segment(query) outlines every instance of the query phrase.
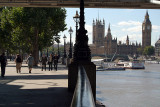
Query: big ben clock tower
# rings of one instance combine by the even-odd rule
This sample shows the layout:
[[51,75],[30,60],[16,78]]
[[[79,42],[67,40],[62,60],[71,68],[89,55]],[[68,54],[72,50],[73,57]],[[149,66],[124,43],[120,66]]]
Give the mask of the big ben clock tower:
[[142,48],[145,48],[147,46],[151,46],[151,35],[152,27],[149,17],[148,11],[147,10],[145,17],[145,18],[142,25]]

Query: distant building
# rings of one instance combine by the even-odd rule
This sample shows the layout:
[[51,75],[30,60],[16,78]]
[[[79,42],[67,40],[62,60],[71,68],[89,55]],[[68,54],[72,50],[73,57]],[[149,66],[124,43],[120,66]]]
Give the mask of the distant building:
[[148,11],[147,10],[145,17],[145,18],[142,24],[142,48],[145,48],[147,46],[151,46],[151,37],[152,25],[150,20],[149,17]]
[[136,44],[132,43],[131,45],[130,43],[128,35],[127,36],[126,41],[127,42],[122,44],[120,40],[118,44],[117,42],[117,38],[112,38],[111,29],[110,30],[110,25],[109,23],[107,34],[108,35],[104,36],[105,28],[105,23],[103,19],[103,24],[101,20],[96,20],[96,23],[93,19],[93,44],[90,45],[90,50],[91,48],[92,55],[110,55],[115,53],[118,54],[128,55],[128,54],[132,55],[137,54],[137,48],[139,48],[142,46],[136,42]]
[[147,46],[151,46],[151,33],[152,27],[151,23],[149,19],[148,11],[147,10],[145,17],[145,18],[142,25],[142,45],[141,47],[141,43],[132,43],[129,41],[129,37],[127,34],[126,39],[126,43],[122,43],[120,40],[118,43],[117,38],[113,38],[111,32],[110,23],[108,27],[107,35],[105,37],[105,22],[104,20],[102,21],[98,19],[95,20],[97,21],[93,20],[93,44],[90,45],[90,47],[92,55],[111,55],[115,53],[117,54],[124,55],[134,55],[138,53],[137,49],[143,47],[143,48]]
[[159,39],[155,44],[155,56],[160,56],[160,37]]
[[[66,54],[69,55],[70,43],[71,42],[67,42],[66,45]],[[71,44],[72,50],[72,54],[74,50],[73,42]]]
[[102,24],[101,20],[96,20],[96,23],[93,19],[93,45],[94,43],[97,47],[104,46],[104,42],[105,28],[105,24],[104,19]]

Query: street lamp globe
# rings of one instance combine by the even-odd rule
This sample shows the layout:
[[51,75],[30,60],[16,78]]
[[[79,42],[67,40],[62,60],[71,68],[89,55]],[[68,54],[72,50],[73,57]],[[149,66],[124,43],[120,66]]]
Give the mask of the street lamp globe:
[[73,18],[76,23],[79,23],[80,20],[79,19],[80,17],[77,10],[76,13],[74,17]]
[[65,41],[66,39],[67,38],[65,34],[64,35],[63,37]]
[[72,27],[70,27],[69,31],[68,29],[69,34],[72,34],[73,32]]

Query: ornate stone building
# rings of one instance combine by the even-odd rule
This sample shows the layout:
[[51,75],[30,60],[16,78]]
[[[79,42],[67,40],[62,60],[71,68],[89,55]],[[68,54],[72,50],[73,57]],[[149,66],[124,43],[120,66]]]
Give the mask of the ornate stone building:
[[93,19],[93,44],[95,44],[95,46],[100,47],[100,46],[104,46],[104,42],[105,28],[105,24],[104,19],[102,24],[101,20],[96,20],[96,23]]
[[108,35],[104,36],[105,28],[105,23],[103,19],[103,24],[101,20],[96,20],[96,23],[93,19],[93,43],[94,44],[90,45],[90,50],[91,48],[92,55],[111,55],[115,53],[117,54],[126,55],[130,54],[131,55],[137,54],[137,48],[140,48],[141,46],[142,45],[138,44],[139,43],[133,44],[135,43],[129,44],[129,38],[127,34],[126,43],[122,45],[120,40],[118,44],[117,42],[117,38],[113,38],[111,32],[110,25],[109,23],[107,34]]
[[143,48],[147,46],[151,46],[151,34],[152,26],[149,17],[148,12],[147,10],[145,17],[145,18],[142,24],[142,47],[140,43],[138,45],[137,41],[136,43],[130,43],[128,34],[126,38],[126,43],[123,43],[122,45],[121,41],[117,42],[117,38],[113,38],[111,32],[110,25],[109,23],[107,34],[105,37],[105,23],[104,19],[103,22],[100,20],[93,20],[93,44],[90,45],[90,50],[91,48],[92,55],[111,55],[115,53],[117,54],[124,55],[133,55],[138,53],[137,49],[143,47]]
[[155,54],[156,56],[160,56],[160,37],[159,39],[155,44]]
[[105,52],[107,55],[112,54],[114,54],[117,50],[117,38],[113,38],[112,40],[111,28],[110,30],[110,25],[109,23],[108,31],[106,36],[104,40],[105,42],[104,41],[105,44],[104,45],[105,49],[104,47]]
[[148,11],[147,10],[145,17],[145,18],[142,24],[142,48],[145,48],[147,46],[151,46],[151,37],[152,25],[150,20],[149,17]]

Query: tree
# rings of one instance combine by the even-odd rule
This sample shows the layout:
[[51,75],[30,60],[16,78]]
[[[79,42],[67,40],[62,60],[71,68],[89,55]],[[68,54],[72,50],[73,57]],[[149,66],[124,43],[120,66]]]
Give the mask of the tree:
[[0,23],[1,21],[0,26],[0,51],[3,52],[6,50],[9,50],[9,47],[13,46],[12,45],[12,44],[11,40],[12,42],[11,37],[11,32],[10,32],[12,28],[11,24],[10,24],[8,19],[7,19],[6,15],[2,15],[5,14],[7,14],[7,11],[3,11],[4,8],[0,8]]
[[154,47],[152,46],[146,46],[144,49],[143,54],[146,55],[150,56],[154,54]]
[[[15,8],[5,8],[4,10],[8,12],[7,17],[7,19],[12,26],[12,30],[11,30],[13,42],[18,43],[19,47],[23,50],[29,52],[27,53],[32,53],[33,56],[35,60],[34,61],[34,65],[37,65],[39,56],[38,51],[43,49],[44,48],[52,45],[53,40],[53,36],[57,34],[61,31],[64,31],[66,28],[65,20],[66,16],[66,10],[62,8],[29,8],[17,7]],[[4,19],[3,22],[7,20],[2,17]],[[2,14],[5,16],[6,16],[6,14]],[[5,28],[5,23],[4,26],[3,28]]]
[[138,54],[142,55],[143,51],[143,48],[138,48],[137,50]]

